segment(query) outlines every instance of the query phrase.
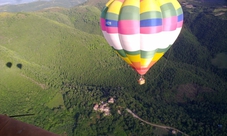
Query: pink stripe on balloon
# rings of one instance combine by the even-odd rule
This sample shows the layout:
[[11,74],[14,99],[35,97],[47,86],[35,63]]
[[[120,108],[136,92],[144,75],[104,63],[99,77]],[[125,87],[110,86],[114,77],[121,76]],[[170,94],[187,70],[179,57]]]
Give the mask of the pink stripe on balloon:
[[136,20],[120,20],[118,23],[119,33],[122,34],[139,34],[140,32],[140,21]]
[[125,0],[117,0],[115,1],[119,1],[123,3]]
[[177,27],[177,19],[178,21],[177,16],[175,16],[168,18],[164,18],[163,21],[163,31],[172,31],[176,29]]
[[151,34],[158,33],[162,31],[162,26],[157,26],[153,27],[140,27],[140,33],[143,34]]
[[106,27],[107,34],[108,33],[118,33],[118,27]]
[[150,68],[137,68],[139,69],[133,68],[141,75],[145,75],[149,69]]
[[106,25],[105,24],[106,22],[104,18],[101,18],[100,21],[100,25],[102,30],[105,31],[106,31]]
[[177,23],[177,27],[180,28],[183,26],[183,21],[181,21]]

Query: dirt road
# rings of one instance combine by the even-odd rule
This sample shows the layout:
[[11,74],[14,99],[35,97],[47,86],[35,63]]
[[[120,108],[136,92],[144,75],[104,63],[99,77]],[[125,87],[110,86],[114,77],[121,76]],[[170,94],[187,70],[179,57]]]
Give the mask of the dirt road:
[[155,124],[153,123],[151,123],[142,119],[130,110],[131,109],[126,108],[127,112],[131,114],[133,117],[138,119],[143,122],[152,126],[161,128],[165,129],[174,130],[179,133],[183,134],[185,136],[190,136],[181,131],[175,128],[167,126]]

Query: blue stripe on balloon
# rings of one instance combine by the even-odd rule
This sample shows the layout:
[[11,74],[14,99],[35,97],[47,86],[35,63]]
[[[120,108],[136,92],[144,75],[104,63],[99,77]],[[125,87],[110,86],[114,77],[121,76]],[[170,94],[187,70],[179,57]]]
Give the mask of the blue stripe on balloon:
[[181,15],[178,15],[178,22],[183,21],[183,14],[179,14]]
[[150,19],[142,20],[140,22],[140,27],[144,27],[157,26],[161,26],[162,24],[162,19],[158,18],[154,19]]
[[105,26],[106,25],[108,27],[118,27],[118,21],[114,20],[106,20]]

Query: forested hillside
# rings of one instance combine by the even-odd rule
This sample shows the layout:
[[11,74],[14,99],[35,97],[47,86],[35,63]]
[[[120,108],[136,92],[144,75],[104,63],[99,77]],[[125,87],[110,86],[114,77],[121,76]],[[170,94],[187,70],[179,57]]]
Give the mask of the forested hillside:
[[[147,83],[140,87],[136,81],[139,77],[133,69],[122,61],[112,50],[103,37],[99,25],[100,8],[104,2],[97,3],[90,1],[82,5],[70,9],[58,8],[46,9],[34,12],[0,13],[0,113],[10,115],[31,113],[36,115],[27,117],[16,118],[25,122],[30,123],[55,133],[69,136],[78,135],[114,135],[118,136],[131,135],[173,135],[172,131],[148,125],[134,117],[126,111],[126,107],[146,121],[160,125],[174,127],[191,136],[203,136],[211,135],[220,136],[227,135],[227,100],[227,77],[226,54],[227,50],[226,31],[227,21],[219,16],[214,16],[213,12],[208,14],[200,11],[207,11],[206,6],[193,9],[183,6],[185,24],[178,39],[161,60],[151,68],[145,76]],[[93,110],[96,104],[101,105],[106,103],[110,114]],[[107,103],[110,98],[114,98],[114,103]]]

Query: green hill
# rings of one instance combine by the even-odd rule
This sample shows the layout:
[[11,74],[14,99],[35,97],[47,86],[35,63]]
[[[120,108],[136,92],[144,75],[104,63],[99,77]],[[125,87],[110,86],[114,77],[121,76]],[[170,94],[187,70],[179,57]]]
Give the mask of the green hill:
[[0,12],[22,12],[22,11],[24,12],[41,10],[45,8],[59,7],[70,8],[77,5],[81,4],[85,2],[85,0],[63,0],[65,1],[59,0],[51,0],[43,1],[37,0],[39,1],[35,1],[28,3],[21,4],[15,5],[1,5],[0,8]]
[[[74,135],[171,135],[171,131],[164,130],[144,124],[127,113],[125,109],[129,108],[139,116],[144,119],[150,122],[174,127],[190,135],[222,135],[226,134],[226,95],[227,82],[226,75],[226,69],[215,66],[214,63],[215,54],[226,52],[225,32],[219,24],[226,24],[225,20],[220,19],[214,22],[214,16],[208,16],[201,14],[191,14],[191,11],[185,8],[185,25],[178,39],[173,46],[159,62],[152,67],[145,77],[147,82],[144,86],[139,86],[136,82],[138,75],[115,54],[104,39],[99,28],[100,5],[91,2],[70,9],[58,8],[53,8],[41,10],[36,12],[0,13],[0,102],[1,106],[0,111],[1,114],[15,115],[29,113],[33,113],[36,115],[18,119],[38,126],[58,134],[67,133],[69,136]],[[114,104],[109,104],[111,111],[111,116],[105,116],[101,113],[93,110],[93,106],[101,101],[106,102],[110,97],[114,97],[116,101]],[[215,27],[209,26],[212,21]],[[222,124],[222,129],[217,126]],[[217,37],[212,38],[211,34]]]

